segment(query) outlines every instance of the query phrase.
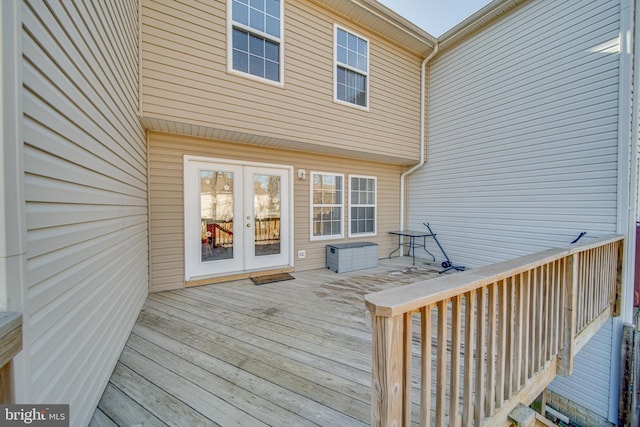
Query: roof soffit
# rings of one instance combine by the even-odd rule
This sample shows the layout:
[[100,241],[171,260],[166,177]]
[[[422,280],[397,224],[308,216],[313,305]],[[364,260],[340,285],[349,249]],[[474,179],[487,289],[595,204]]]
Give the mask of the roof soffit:
[[436,38],[424,30],[377,1],[373,0],[309,0],[326,8],[346,19],[366,28],[371,31],[411,52],[420,56],[425,57],[432,52],[436,43]]

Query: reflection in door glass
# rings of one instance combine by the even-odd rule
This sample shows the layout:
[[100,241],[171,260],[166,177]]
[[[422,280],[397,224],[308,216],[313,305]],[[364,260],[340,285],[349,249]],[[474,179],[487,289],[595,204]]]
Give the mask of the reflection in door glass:
[[281,207],[280,202],[281,198],[280,189],[281,185],[280,176],[262,175],[255,174],[253,179],[254,209],[254,232],[255,255],[258,256],[280,254],[281,228],[280,230]]
[[201,261],[212,261],[233,258],[233,172],[200,170],[200,199],[201,221]]

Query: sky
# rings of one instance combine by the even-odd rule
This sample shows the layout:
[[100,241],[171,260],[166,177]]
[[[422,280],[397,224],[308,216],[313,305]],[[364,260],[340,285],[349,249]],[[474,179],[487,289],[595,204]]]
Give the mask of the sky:
[[415,24],[419,26],[435,37],[438,37],[457,24],[490,2],[490,0],[378,0],[382,3]]

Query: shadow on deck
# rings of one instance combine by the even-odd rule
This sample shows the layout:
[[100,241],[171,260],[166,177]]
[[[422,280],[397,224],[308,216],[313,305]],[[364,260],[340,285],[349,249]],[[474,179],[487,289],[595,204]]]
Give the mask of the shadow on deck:
[[379,268],[338,274],[326,269],[293,273],[294,280],[255,286],[249,279],[149,295],[95,413],[91,425],[169,425],[174,426],[225,425],[310,425],[345,426],[370,424],[371,378],[371,326],[364,299],[366,294],[437,277],[439,266],[420,265],[411,268],[410,258],[381,259]]

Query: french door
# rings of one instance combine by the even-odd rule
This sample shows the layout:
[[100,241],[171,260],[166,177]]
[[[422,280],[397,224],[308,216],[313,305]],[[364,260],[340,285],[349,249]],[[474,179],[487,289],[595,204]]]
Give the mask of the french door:
[[224,275],[292,265],[292,248],[290,184],[291,168],[285,166],[245,164],[185,157],[185,277],[187,281],[200,278]]

